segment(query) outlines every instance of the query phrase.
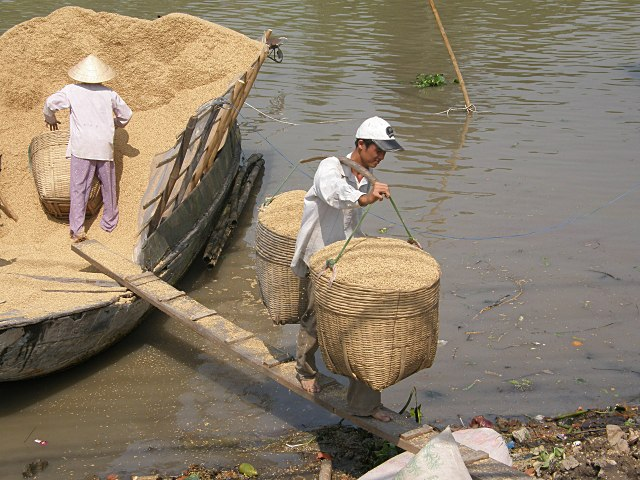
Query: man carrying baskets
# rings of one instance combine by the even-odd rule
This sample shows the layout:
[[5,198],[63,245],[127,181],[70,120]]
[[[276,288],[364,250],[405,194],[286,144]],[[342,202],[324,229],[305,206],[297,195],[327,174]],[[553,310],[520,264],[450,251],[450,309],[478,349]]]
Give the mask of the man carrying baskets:
[[104,207],[100,227],[109,233],[117,227],[119,215],[116,192],[116,181],[113,146],[115,127],[124,127],[129,121],[133,112],[117,93],[101,84],[115,77],[115,70],[94,55],[89,55],[69,70],[67,75],[80,83],[67,85],[47,98],[43,110],[45,121],[51,130],[57,130],[60,122],[56,119],[55,111],[70,108],[70,138],[66,153],[67,158],[70,158],[70,207],[69,218],[71,239],[74,243],[86,239],[84,228],[85,214],[94,174],[101,183],[101,191]]
[[[390,196],[389,186],[378,181],[372,187],[366,178],[348,166],[342,164],[337,157],[328,157],[321,161],[315,174],[312,186],[305,196],[302,222],[297,238],[295,251],[291,266],[295,274],[301,277],[308,277],[309,272],[308,263],[313,254],[326,246],[338,241],[345,240],[354,233],[362,214],[360,208]],[[393,128],[382,118],[375,116],[364,121],[357,130],[354,150],[346,157],[368,170],[375,168],[384,158],[386,153],[404,149],[395,139]],[[300,328],[297,342],[296,363],[297,376],[303,389],[310,393],[316,393],[321,390],[316,378],[317,373],[315,354],[318,349],[318,342],[315,316],[313,312],[313,301],[311,297],[307,312],[300,321]],[[380,392],[372,389],[366,383],[350,377],[347,395],[348,407],[353,416],[371,416],[381,421],[391,421],[390,417],[382,408]]]

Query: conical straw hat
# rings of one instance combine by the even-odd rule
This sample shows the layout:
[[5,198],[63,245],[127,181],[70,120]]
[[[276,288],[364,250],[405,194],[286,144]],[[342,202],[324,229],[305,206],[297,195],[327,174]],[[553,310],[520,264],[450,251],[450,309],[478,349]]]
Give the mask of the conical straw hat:
[[105,63],[96,56],[92,54],[90,54],[70,69],[69,68],[68,75],[75,80],[84,83],[100,83],[108,81],[115,77],[116,73],[114,69]]

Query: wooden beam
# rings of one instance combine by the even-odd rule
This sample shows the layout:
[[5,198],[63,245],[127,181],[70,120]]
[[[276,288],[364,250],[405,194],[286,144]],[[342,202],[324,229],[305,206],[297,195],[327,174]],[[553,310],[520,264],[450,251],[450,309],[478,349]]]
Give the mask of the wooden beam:
[[179,175],[185,157],[190,147],[191,138],[197,122],[197,116],[191,116],[188,122],[184,132],[179,150],[163,192],[160,202],[157,206],[149,224],[149,234],[150,236],[160,223],[169,199]]
[[[213,310],[201,304],[184,293],[158,278],[150,272],[144,272],[140,266],[111,251],[97,240],[87,240],[71,246],[72,250],[107,275],[159,309],[224,349],[257,370],[295,393],[364,429],[412,453],[416,453],[438,433],[428,426],[417,430],[414,421],[389,410],[385,410],[392,418],[392,422],[382,422],[369,417],[358,417],[349,413],[346,397],[347,388],[333,378],[319,374],[318,379],[322,388],[319,394],[311,394],[302,389],[296,377],[295,364],[290,354],[264,343],[252,333],[239,327],[221,316]],[[474,479],[483,480],[499,478],[504,480],[530,477],[490,459],[486,453],[460,446],[461,455]],[[473,469],[476,463],[489,473],[474,477]]]

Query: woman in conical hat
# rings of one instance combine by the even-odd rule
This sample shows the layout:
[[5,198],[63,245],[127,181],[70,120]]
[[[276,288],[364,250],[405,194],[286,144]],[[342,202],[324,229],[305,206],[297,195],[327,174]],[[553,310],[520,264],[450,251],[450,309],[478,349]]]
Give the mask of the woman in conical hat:
[[115,70],[93,54],[90,54],[74,66],[69,69],[68,74],[71,78],[79,82],[93,84],[106,82],[114,78],[116,74]]
[[43,113],[47,124],[51,130],[57,130],[60,122],[56,119],[55,112],[62,109],[70,108],[70,137],[66,155],[71,160],[70,181],[70,210],[69,217],[71,242],[78,242],[87,238],[84,229],[86,207],[94,174],[99,178],[104,207],[100,225],[103,230],[110,232],[117,227],[119,213],[117,205],[115,169],[113,151],[115,127],[124,127],[129,121],[132,115],[132,111],[117,93],[103,84],[116,76],[115,70],[95,55],[91,54],[69,69],[68,76],[80,83],[67,85],[46,99]]

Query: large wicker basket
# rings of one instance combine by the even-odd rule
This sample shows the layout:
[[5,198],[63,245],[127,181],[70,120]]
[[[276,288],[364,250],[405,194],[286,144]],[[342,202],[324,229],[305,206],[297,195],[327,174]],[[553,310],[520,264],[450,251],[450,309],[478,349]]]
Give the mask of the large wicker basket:
[[[40,200],[43,207],[49,214],[57,218],[68,218],[70,205],[70,161],[65,157],[69,136],[68,132],[59,130],[44,133],[33,138],[29,147],[29,161]],[[102,205],[99,182],[94,178],[87,207],[87,213],[92,216],[98,213]]]
[[[418,371],[431,366],[435,358],[439,327],[438,313],[440,268],[435,260],[427,253],[401,240],[385,238],[353,239],[344,254],[338,261],[335,279],[331,282],[332,272],[323,270],[327,259],[336,257],[344,242],[333,244],[317,252],[311,259],[311,278],[320,347],[324,361],[330,371],[342,375],[359,379],[375,390],[382,390]],[[404,273],[416,268],[424,269],[424,283],[418,288],[405,287],[393,288],[393,284],[401,284],[404,277],[399,256],[405,261]],[[371,275],[358,275],[358,282],[348,277],[348,283],[340,279],[349,267],[350,262],[370,265],[376,271]],[[369,250],[365,252],[364,244]]]
[[[304,191],[297,190],[283,193],[273,198],[268,205],[261,207],[258,217],[256,233],[256,267],[258,283],[263,301],[274,324],[288,324],[297,323],[305,312],[308,306],[307,281],[295,275],[290,266],[294,254],[297,234],[302,218]],[[267,216],[276,214],[283,228],[271,227],[267,226]]]

